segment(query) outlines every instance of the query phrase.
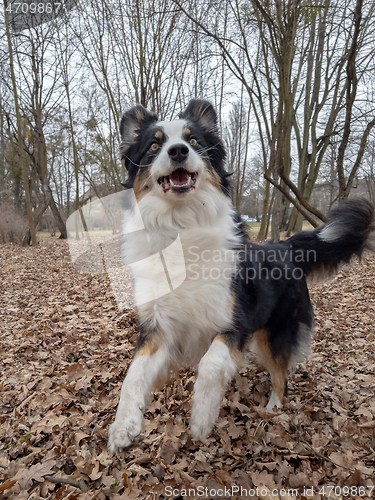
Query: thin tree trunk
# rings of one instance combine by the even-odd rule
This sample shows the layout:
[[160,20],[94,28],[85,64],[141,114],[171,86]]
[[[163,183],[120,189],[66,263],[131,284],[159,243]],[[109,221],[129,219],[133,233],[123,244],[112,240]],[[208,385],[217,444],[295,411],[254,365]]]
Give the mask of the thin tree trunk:
[[271,232],[271,237],[273,241],[279,241],[280,239],[280,228],[281,206],[281,200],[282,196],[280,191],[276,190],[273,204],[272,209]]
[[0,201],[2,201],[3,193],[4,182],[5,172],[5,145],[4,122],[4,114],[3,99],[2,94],[0,88]]
[[[42,218],[43,215],[49,204],[46,198],[44,203],[36,212],[34,219],[35,227],[37,227]],[[22,246],[27,246],[30,244],[31,238],[31,234],[29,229],[28,229],[25,234],[22,241]]]
[[[48,182],[42,175],[41,166],[36,163],[36,168],[42,185],[42,189],[47,203],[50,207],[57,226],[60,233],[60,239],[67,239],[67,232],[66,225],[62,218],[55,201],[53,197],[53,194]],[[35,222],[35,227],[37,224]]]
[[353,37],[347,60],[346,73],[347,73],[346,82],[346,110],[343,135],[338,151],[337,164],[337,169],[339,184],[339,199],[342,200],[346,198],[349,194],[346,185],[344,167],[344,157],[348,145],[351,132],[351,127],[353,108],[356,96],[358,80],[356,70],[356,58],[358,46],[358,39],[362,16],[362,8],[363,0],[357,0],[354,12],[354,30]]
[[266,182],[263,201],[262,206],[262,214],[261,223],[259,231],[257,238],[260,241],[265,239],[267,235],[267,231],[269,216],[268,209],[269,205],[270,193],[270,188],[271,184],[267,179]]
[[[85,219],[84,219],[82,211],[80,208],[79,193],[79,164],[77,151],[74,134],[73,119],[72,115],[70,95],[69,88],[68,76],[66,73],[65,78],[66,78],[65,85],[68,106],[69,124],[72,143],[73,154],[74,168],[76,188],[75,204],[75,208],[76,214],[75,219],[76,233],[75,238],[79,240],[78,221],[78,213],[80,214],[83,225],[86,232],[88,231]],[[64,69],[67,71],[67,68]]]

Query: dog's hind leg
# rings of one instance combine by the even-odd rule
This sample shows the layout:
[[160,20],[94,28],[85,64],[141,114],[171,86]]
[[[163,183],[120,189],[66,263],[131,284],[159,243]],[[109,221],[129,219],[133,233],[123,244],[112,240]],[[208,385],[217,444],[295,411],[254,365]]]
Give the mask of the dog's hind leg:
[[148,397],[150,393],[158,383],[158,381],[166,378],[168,374],[170,363],[168,352],[165,348],[157,345],[154,338],[150,337],[138,351],[135,358],[129,368],[122,386],[120,399],[116,415],[115,422],[109,427],[109,433],[108,448],[110,452],[114,453],[129,446],[132,442],[141,432],[143,420],[143,415]]
[[274,358],[271,351],[268,334],[267,330],[257,330],[253,336],[251,350],[256,354],[257,360],[270,374],[272,387],[272,391],[270,399],[267,405],[267,410],[272,411],[274,407],[281,408],[283,403],[283,396],[287,394],[288,361],[285,357]]
[[202,358],[198,367],[198,376],[194,388],[193,405],[192,409],[190,426],[192,435],[194,439],[204,441],[212,429],[218,417],[220,409],[221,402],[227,387],[237,370],[240,363],[240,354],[229,335],[225,334],[220,334],[215,337],[208,350]]
[[272,411],[274,407],[281,408],[283,405],[283,396],[287,396],[287,390],[288,392],[287,383],[287,377],[288,371],[287,367],[283,366],[278,366],[277,364],[272,368],[268,368],[270,372],[272,388],[271,396],[269,401],[266,407],[268,411]]

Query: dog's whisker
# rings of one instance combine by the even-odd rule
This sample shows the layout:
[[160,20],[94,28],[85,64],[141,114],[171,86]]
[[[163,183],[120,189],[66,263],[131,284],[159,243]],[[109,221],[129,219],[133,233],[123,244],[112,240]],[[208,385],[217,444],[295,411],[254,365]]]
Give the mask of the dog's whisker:
[[133,165],[137,167],[146,168],[151,166],[152,164],[153,163],[145,164],[138,164],[134,162],[131,158],[124,154],[123,157],[124,158],[125,158]]
[[200,149],[199,152],[203,152],[204,153],[211,150],[216,149],[217,149],[217,146],[222,142],[219,142],[209,147],[203,148]]

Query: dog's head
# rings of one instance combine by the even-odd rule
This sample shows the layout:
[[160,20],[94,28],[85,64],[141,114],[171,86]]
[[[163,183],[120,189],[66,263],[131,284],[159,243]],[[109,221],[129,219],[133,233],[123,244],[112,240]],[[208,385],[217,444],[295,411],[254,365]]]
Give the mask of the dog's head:
[[204,190],[208,183],[219,191],[228,195],[229,191],[228,175],[224,168],[225,152],[223,144],[218,132],[217,115],[212,105],[208,101],[193,99],[177,120],[171,121],[159,121],[157,115],[148,111],[143,106],[138,105],[128,110],[123,116],[120,125],[121,141],[120,152],[128,172],[128,177],[125,187],[132,188],[138,201],[149,193],[170,201],[185,200],[195,195],[199,190]]

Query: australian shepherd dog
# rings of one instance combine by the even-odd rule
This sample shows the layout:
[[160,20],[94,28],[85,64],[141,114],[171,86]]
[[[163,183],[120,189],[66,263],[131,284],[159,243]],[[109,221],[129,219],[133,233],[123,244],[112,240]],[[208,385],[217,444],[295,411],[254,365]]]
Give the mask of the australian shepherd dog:
[[370,238],[374,228],[374,208],[366,200],[352,200],[343,203],[329,215],[325,224],[312,231],[301,232],[283,241],[259,245],[252,243],[230,199],[230,179],[225,167],[225,149],[219,134],[216,111],[208,101],[194,99],[175,121],[160,121],[157,115],[138,105],[123,114],[120,126],[122,140],[120,150],[128,173],[127,188],[132,188],[137,207],[124,223],[123,259],[131,267],[139,328],[139,335],[135,357],[128,370],[122,388],[115,421],[109,428],[109,451],[115,452],[128,447],[141,432],[144,411],[152,391],[165,380],[173,367],[198,367],[192,402],[190,431],[194,440],[204,441],[214,426],[226,388],[245,358],[244,353],[252,350],[256,359],[270,374],[272,389],[267,409],[280,408],[287,393],[287,376],[308,352],[314,319],[306,279],[332,275],[338,267],[371,246]]

